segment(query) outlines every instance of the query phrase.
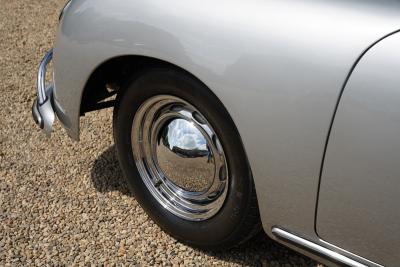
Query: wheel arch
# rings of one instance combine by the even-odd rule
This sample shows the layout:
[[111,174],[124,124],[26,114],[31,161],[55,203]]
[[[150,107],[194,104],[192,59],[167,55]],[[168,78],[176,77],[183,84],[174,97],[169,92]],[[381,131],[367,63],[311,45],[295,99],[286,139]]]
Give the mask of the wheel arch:
[[132,76],[137,75],[147,69],[157,67],[164,67],[184,70],[176,65],[153,57],[134,55],[123,55],[119,56],[115,56],[105,60],[94,69],[89,76],[83,88],[80,103],[80,115],[83,115],[87,112],[112,106],[114,105],[104,106],[100,104],[103,100],[111,96],[113,91],[117,92],[123,83]]
[[249,166],[251,171],[251,166],[249,161],[244,143],[238,128],[231,114],[221,98],[216,95],[210,87],[194,74],[179,66],[170,62],[153,57],[138,55],[122,55],[106,59],[92,71],[83,89],[80,104],[80,114],[81,116],[88,112],[110,107],[114,107],[114,100],[104,102],[104,100],[110,97],[122,89],[124,83],[132,80],[132,77],[138,77],[147,70],[154,68],[167,68],[181,71],[192,77],[203,85],[218,101],[229,116],[229,118],[234,126],[239,137]]

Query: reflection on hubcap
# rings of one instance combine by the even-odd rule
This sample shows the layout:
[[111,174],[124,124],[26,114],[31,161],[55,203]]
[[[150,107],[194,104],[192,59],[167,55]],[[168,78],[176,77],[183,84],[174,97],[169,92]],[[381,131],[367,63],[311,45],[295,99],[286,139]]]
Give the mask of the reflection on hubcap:
[[162,206],[177,216],[189,220],[205,220],[216,214],[223,205],[228,189],[228,170],[223,149],[217,136],[205,118],[192,106],[183,100],[176,97],[163,95],[149,98],[138,110],[134,118],[131,136],[134,159],[142,179],[151,193]]
[[182,119],[174,119],[169,122],[165,123],[162,130],[158,133],[157,150],[157,157],[160,168],[167,178],[175,184],[185,190],[195,192],[202,192],[208,189],[212,183],[214,178],[215,168],[211,151],[207,148],[207,140],[196,127],[193,122]]

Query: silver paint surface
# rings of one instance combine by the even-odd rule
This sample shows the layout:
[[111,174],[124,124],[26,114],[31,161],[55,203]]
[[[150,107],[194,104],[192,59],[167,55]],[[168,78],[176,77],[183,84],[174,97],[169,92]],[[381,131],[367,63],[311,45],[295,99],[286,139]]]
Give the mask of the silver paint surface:
[[114,57],[125,55],[140,55],[157,58],[174,64],[190,72],[209,87],[225,106],[235,122],[244,144],[254,177],[264,229],[270,236],[272,226],[279,224],[284,228],[299,233],[313,241],[320,242],[314,228],[315,211],[320,168],[326,139],[334,109],[344,82],[354,62],[368,46],[383,36],[400,28],[400,3],[396,1],[319,1],[315,0],[295,1],[213,1],[209,0],[195,1],[175,0],[167,3],[153,0],[144,1],[104,0],[75,0],[69,5],[60,24],[55,49],[55,78],[56,82],[55,99],[61,104],[70,123],[66,128],[70,136],[77,139],[79,135],[79,112],[82,90],[90,75],[98,65]]
[[344,91],[333,125],[331,136],[329,141],[321,184],[317,221],[317,231],[321,238],[342,248],[386,266],[396,266],[400,261],[400,211],[399,207],[400,199],[399,181],[400,175],[400,60],[400,33],[388,37],[371,48],[357,65]]

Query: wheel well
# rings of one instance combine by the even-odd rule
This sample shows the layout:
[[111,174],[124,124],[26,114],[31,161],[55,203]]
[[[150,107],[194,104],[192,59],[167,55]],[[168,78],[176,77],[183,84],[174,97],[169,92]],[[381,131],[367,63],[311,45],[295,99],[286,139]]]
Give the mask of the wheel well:
[[[112,58],[104,62],[93,71],[88,80],[83,91],[80,109],[80,115],[82,116],[87,112],[115,106],[115,99],[108,100],[113,96],[123,87],[124,82],[135,76],[139,78],[139,74],[147,69],[161,67],[179,70],[185,72],[199,81],[204,84],[204,83],[191,73],[180,67],[171,63],[151,57],[141,56],[122,56],[118,57]],[[227,113],[236,130],[241,141],[242,139],[236,125],[222,101],[210,89],[210,91],[218,100]],[[244,151],[246,159],[248,154]],[[209,88],[206,84],[205,88]],[[243,142],[241,142],[243,147],[244,148]],[[251,169],[249,161],[248,163]]]
[[83,115],[88,112],[114,106],[114,101],[111,97],[116,94],[123,84],[127,79],[144,70],[149,68],[160,67],[165,67],[184,70],[175,65],[155,58],[142,56],[122,56],[118,57],[112,58],[104,62],[93,71],[86,84],[82,96],[80,110],[80,114]]

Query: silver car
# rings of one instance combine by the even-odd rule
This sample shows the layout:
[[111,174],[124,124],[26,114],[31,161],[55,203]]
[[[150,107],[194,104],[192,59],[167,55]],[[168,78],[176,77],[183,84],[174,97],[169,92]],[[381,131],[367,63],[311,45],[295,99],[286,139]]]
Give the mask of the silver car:
[[[136,199],[158,225],[178,240],[202,249],[217,249],[228,248],[244,242],[262,229],[273,239],[327,264],[359,266],[397,266],[400,262],[400,89],[400,1],[380,1],[258,0],[243,1],[229,0],[173,0],[169,2],[153,0],[71,0],[62,10],[54,49],[45,55],[38,72],[37,97],[32,108],[33,118],[48,136],[56,116],[72,139],[79,140],[79,118],[87,112],[114,106],[114,134],[120,165]],[[45,83],[46,66],[53,59],[53,83]]]

